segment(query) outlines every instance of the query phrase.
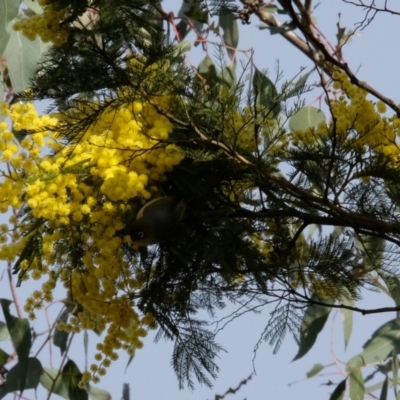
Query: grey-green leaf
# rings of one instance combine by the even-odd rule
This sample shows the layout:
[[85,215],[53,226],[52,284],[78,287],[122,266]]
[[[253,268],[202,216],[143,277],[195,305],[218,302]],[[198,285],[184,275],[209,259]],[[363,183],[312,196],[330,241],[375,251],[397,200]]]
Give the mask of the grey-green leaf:
[[388,390],[388,378],[386,375],[386,378],[383,384],[379,400],[387,400]]
[[400,280],[395,276],[382,276],[382,278],[387,286],[388,289],[394,301],[396,306],[400,306]]
[[62,379],[61,372],[58,376],[58,369],[45,367],[43,370],[40,380],[41,385],[49,391],[62,397],[65,399],[69,399],[68,389],[68,385]]
[[19,92],[24,90],[30,86],[30,81],[33,77],[37,67],[38,62],[42,53],[44,52],[48,45],[45,44],[37,37],[33,42],[27,38],[20,32],[11,30],[11,35],[4,53],[7,61],[8,69],[10,78],[14,92]]
[[237,22],[232,13],[225,13],[219,16],[219,24],[223,30],[223,39],[229,56],[231,60],[235,57],[236,51],[238,45],[239,37],[239,31]]
[[349,376],[349,385],[350,389],[349,392],[350,396],[349,396],[351,400],[364,400],[364,396],[365,392],[364,383],[361,368],[357,368],[353,370],[352,371]]
[[331,308],[328,304],[334,304],[335,300],[330,298],[320,298],[317,294],[312,294],[312,300],[324,303],[328,305],[319,305],[313,304],[308,307],[304,315],[300,330],[300,343],[298,352],[293,361],[302,357],[311,349],[315,342],[318,335],[323,328],[328,318]]
[[[346,350],[352,332],[353,322],[353,311],[349,309],[343,308],[341,311],[343,323],[344,339],[344,344]],[[348,294],[349,296],[342,296],[340,299],[341,304],[346,305],[344,306],[354,307],[355,303],[355,302],[354,298],[350,298],[349,299],[350,294]]]
[[306,374],[307,378],[310,378],[318,374],[321,370],[325,368],[322,364],[315,364],[311,370]]
[[29,389],[34,389],[38,386],[41,374],[43,370],[41,364],[39,360],[35,358],[28,358],[20,361],[8,371],[7,375],[7,379],[4,385],[0,387],[0,398],[4,397],[8,393],[16,391],[23,391]]
[[280,101],[277,90],[273,82],[263,73],[256,68],[253,78],[253,90],[255,94],[257,104],[263,107],[262,113],[265,114],[272,112],[270,117],[277,117],[281,110]]
[[123,391],[122,400],[130,400],[130,389],[129,384],[125,383],[123,385]]
[[0,365],[5,365],[7,362],[10,356],[10,355],[0,348]]
[[[61,354],[62,356],[66,350],[68,338],[69,334],[67,332],[60,330],[56,326],[54,330],[53,341],[54,345],[60,348]],[[58,319],[58,321],[65,322],[67,322],[69,314],[69,308],[65,307]]]
[[19,361],[28,359],[31,346],[31,332],[28,320],[19,318],[12,316],[9,310],[10,301],[6,299],[0,299],[0,301],[5,318],[7,326],[8,331],[10,335],[14,347],[18,355]]
[[78,384],[82,376],[81,372],[73,360],[69,359],[65,365],[62,371],[62,377],[63,383],[67,385],[69,398],[75,400],[88,400],[88,394],[85,390],[80,388]]
[[357,369],[363,366],[379,363],[387,359],[394,349],[398,352],[400,348],[400,322],[396,319],[386,323],[373,333],[372,337],[365,343],[363,352],[351,358],[347,364],[346,368],[350,373],[353,369]]
[[398,374],[398,355],[396,349],[393,349],[392,356],[392,383],[394,391],[395,397],[397,397],[396,394],[397,394]]
[[338,384],[333,392],[330,397],[329,400],[343,400],[345,392],[346,386],[346,379],[345,379]]
[[8,340],[10,336],[6,325],[4,322],[0,321],[0,341]]
[[295,131],[302,130],[306,130],[313,127],[317,127],[321,123],[326,121],[324,113],[320,109],[311,106],[307,106],[302,108],[295,114],[289,119],[289,126],[290,130]]
[[87,385],[86,389],[91,400],[112,400],[111,394],[109,392],[92,385],[88,384]]
[[10,35],[7,31],[7,25],[17,16],[20,4],[20,2],[15,0],[0,0],[0,57],[2,56],[7,45]]

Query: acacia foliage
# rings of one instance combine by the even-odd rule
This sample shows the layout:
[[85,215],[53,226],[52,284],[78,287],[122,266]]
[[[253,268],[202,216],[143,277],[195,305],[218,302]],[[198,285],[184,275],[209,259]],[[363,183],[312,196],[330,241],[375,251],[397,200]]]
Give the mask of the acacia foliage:
[[[161,21],[171,21],[157,1],[77,2],[59,1],[42,2],[43,12],[23,17],[13,26],[29,38],[54,41],[41,60],[29,89],[14,95],[11,104],[2,104],[3,114],[12,118],[14,132],[2,123],[3,161],[7,164],[1,184],[2,211],[16,210],[8,226],[4,226],[0,257],[13,263],[20,282],[46,277],[46,283],[29,298],[25,308],[32,319],[45,301],[51,301],[54,288],[59,281],[67,288],[69,314],[56,328],[66,335],[88,329],[106,333],[90,370],[80,374],[73,365],[73,390],[82,389],[103,375],[121,347],[131,355],[142,346],[148,329],[159,327],[159,333],[174,341],[173,365],[181,385],[194,386],[193,377],[208,385],[219,370],[214,358],[221,349],[204,320],[196,319],[200,310],[207,310],[211,320],[226,303],[278,304],[262,336],[278,349],[288,329],[300,344],[296,360],[310,351],[334,306],[354,310],[362,288],[386,285],[398,305],[396,291],[400,284],[396,275],[400,236],[398,205],[399,186],[397,137],[400,118],[387,112],[387,107],[397,108],[381,94],[377,103],[367,96],[374,91],[354,78],[338,52],[331,54],[312,34],[310,2],[279,1],[276,6],[237,8],[232,2],[210,4],[193,1],[182,5],[180,24],[173,25],[175,40],[166,35]],[[308,53],[315,62],[314,71],[303,71],[291,80],[279,82],[249,62],[250,79],[237,71],[238,18],[245,22],[252,13],[264,19],[273,32],[283,35],[300,29],[315,49]],[[137,248],[129,239],[129,225],[144,202],[161,195],[184,197],[188,204],[186,218],[169,239],[153,248]],[[391,320],[375,333],[360,357],[376,363],[389,359],[397,372],[397,323]],[[213,34],[222,41],[213,57],[208,53],[196,69],[186,64],[184,53],[191,47],[184,39],[191,28],[204,37]],[[301,103],[311,72],[317,73],[328,108],[324,110]],[[347,362],[352,397],[363,396],[362,365],[357,358]],[[53,101],[50,111],[40,118],[29,102],[44,99]],[[287,23],[278,27],[271,18],[277,10],[290,16]],[[349,313],[345,321],[349,339],[351,318]],[[219,26],[207,22],[214,15]],[[341,383],[336,391],[341,395],[345,386]],[[323,59],[313,56],[321,51]]]

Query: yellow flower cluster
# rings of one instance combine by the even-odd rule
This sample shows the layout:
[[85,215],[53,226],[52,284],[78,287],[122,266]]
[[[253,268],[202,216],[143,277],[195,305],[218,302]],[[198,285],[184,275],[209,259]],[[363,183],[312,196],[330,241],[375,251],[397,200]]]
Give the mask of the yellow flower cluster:
[[314,144],[331,134],[334,128],[336,137],[340,144],[350,150],[364,151],[368,149],[388,155],[394,156],[399,153],[396,141],[400,124],[400,119],[396,117],[389,118],[384,115],[387,110],[386,106],[383,102],[379,101],[375,103],[368,99],[368,93],[362,89],[352,84],[346,74],[340,70],[335,70],[332,76],[334,80],[333,87],[333,97],[330,101],[331,110],[335,119],[335,123],[326,124],[322,123],[315,127],[311,127],[304,131],[291,132],[292,142],[293,145],[298,146],[304,144]]
[[64,9],[56,11],[51,4],[47,4],[46,0],[39,0],[39,4],[43,7],[43,12],[40,14],[36,14],[22,20],[18,21],[14,24],[14,30],[23,32],[24,36],[31,40],[35,40],[36,36],[40,36],[43,42],[51,42],[58,46],[62,45],[67,41],[69,33],[68,29],[65,25],[60,23],[67,15],[67,9]]
[[[36,249],[32,256],[19,261],[20,280],[47,278],[40,291],[36,290],[25,304],[25,310],[32,319],[44,301],[53,301],[52,292],[58,281],[69,291],[69,296],[80,305],[81,312],[59,328],[71,332],[79,332],[83,329],[95,329],[106,334],[103,343],[99,344],[96,359],[102,362],[97,368],[93,367],[84,377],[96,380],[117,356],[116,351],[121,348],[131,354],[143,346],[142,340],[148,329],[157,326],[151,315],[141,315],[135,308],[133,299],[142,286],[143,275],[136,276],[122,251],[123,239],[115,233],[125,227],[124,216],[138,200],[145,201],[158,192],[160,182],[165,179],[165,174],[181,161],[183,157],[175,146],[166,141],[174,128],[167,118],[157,113],[153,106],[144,101],[136,101],[131,104],[105,110],[89,128],[78,144],[63,146],[57,128],[68,122],[67,117],[59,115],[38,115],[32,104],[1,105],[3,112],[11,117],[15,129],[21,131],[28,129],[38,133],[30,134],[18,142],[5,123],[0,123],[0,156],[7,165],[0,181],[0,212],[7,212],[11,207],[20,211],[25,204],[28,210],[10,218],[11,227],[0,228],[0,259],[15,261],[29,243]],[[168,109],[169,97],[153,98],[163,107]],[[48,155],[50,148],[59,151],[53,156]]]
[[367,98],[368,93],[360,88],[352,84],[346,74],[342,71],[335,71],[333,74],[335,94],[338,98],[331,102],[332,110],[336,118],[336,133],[341,140],[346,142],[348,146],[359,149],[367,147],[377,152],[381,152],[386,155],[398,153],[398,149],[396,144],[397,130],[395,119],[390,119],[383,115],[386,111],[386,106],[383,102],[379,101],[375,104]]

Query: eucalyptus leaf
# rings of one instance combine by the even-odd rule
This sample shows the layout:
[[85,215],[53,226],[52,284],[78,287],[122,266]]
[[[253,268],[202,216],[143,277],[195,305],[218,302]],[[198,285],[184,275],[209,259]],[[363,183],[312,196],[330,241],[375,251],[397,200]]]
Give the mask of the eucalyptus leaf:
[[38,37],[32,41],[27,38],[19,31],[10,30],[10,38],[4,53],[7,60],[8,70],[14,92],[19,92],[24,90],[30,86],[30,82],[37,68],[37,65],[42,53],[48,48],[48,45],[43,43]]
[[311,370],[306,374],[307,378],[309,378],[313,377],[318,374],[321,370],[325,368],[322,364],[315,364]]
[[[58,329],[57,324],[54,330],[53,341],[54,345],[60,348],[61,354],[62,355],[66,351],[68,338],[69,334],[65,331],[61,330]],[[68,319],[69,314],[69,310],[66,306],[58,318],[58,321],[66,323]]]
[[11,0],[0,0],[0,57],[2,56],[7,46],[8,41],[10,37],[10,33],[7,31],[7,27],[10,21],[12,21],[18,14],[20,4],[19,1]]
[[9,310],[10,301],[6,299],[0,299],[0,301],[5,318],[7,327],[9,333],[20,362],[24,360],[28,359],[31,346],[31,332],[28,320],[25,318],[19,318],[12,316]]
[[[345,308],[341,308],[341,313],[343,322],[344,342],[345,349],[347,348],[350,337],[352,332],[353,324],[353,311],[349,309]],[[341,304],[346,305],[344,306],[354,307],[355,303],[355,299],[350,297],[350,293],[348,293],[348,296],[341,296],[339,300]]]
[[238,24],[232,13],[226,13],[219,16],[219,23],[223,31],[223,39],[229,56],[231,60],[235,57],[237,46],[238,46],[239,36]]
[[4,322],[0,321],[0,341],[8,340],[10,336],[6,325]]
[[386,378],[383,384],[379,399],[380,400],[387,400],[388,392],[388,378],[386,375]]
[[306,130],[310,128],[317,127],[321,123],[325,122],[326,120],[324,113],[319,109],[311,106],[307,106],[302,108],[295,114],[289,119],[289,126],[290,130],[295,131],[302,130]]
[[351,358],[347,363],[346,369],[350,372],[354,369],[358,369],[363,366],[368,365],[381,363],[387,359],[394,349],[399,353],[400,345],[400,321],[395,319],[386,323],[373,333],[372,337],[364,344],[363,348],[364,348],[363,352]]
[[346,380],[348,379],[345,379],[338,384],[333,392],[330,397],[329,400],[343,400],[346,388]]
[[63,381],[58,369],[45,367],[43,370],[43,372],[40,378],[40,382],[43,387],[49,391],[62,397],[65,399],[69,399],[68,384]]
[[7,374],[7,379],[4,385],[0,387],[0,398],[4,397],[8,393],[12,392],[17,391],[23,392],[24,390],[37,388],[43,370],[40,361],[36,358],[29,358],[20,361],[9,370]]
[[256,68],[253,78],[253,88],[256,98],[258,106],[259,104],[262,108],[262,114],[271,114],[271,117],[277,117],[281,111],[280,102],[277,90],[273,82],[269,79],[267,75]]
[[317,294],[313,294],[311,298],[312,300],[325,303],[326,305],[312,304],[306,309],[300,329],[300,340],[298,352],[293,361],[303,357],[311,349],[315,342],[318,335],[324,327],[329,315],[331,308],[328,304],[334,304],[335,300],[330,298],[320,298]]
[[88,384],[87,385],[86,389],[90,399],[93,400],[112,400],[111,394],[109,392],[92,385]]
[[361,368],[355,368],[357,369],[353,369],[349,376],[349,392],[351,400],[364,400],[365,391],[363,378]]
[[10,356],[10,355],[0,348],[0,366],[6,364]]

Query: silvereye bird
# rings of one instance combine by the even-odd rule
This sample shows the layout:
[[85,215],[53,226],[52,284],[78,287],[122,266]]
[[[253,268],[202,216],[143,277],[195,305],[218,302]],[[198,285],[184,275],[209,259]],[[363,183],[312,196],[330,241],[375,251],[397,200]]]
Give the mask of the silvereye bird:
[[139,246],[146,246],[158,243],[171,236],[172,233],[181,220],[186,209],[186,201],[175,197],[160,197],[152,200],[143,206],[138,213],[136,219],[129,228],[129,231],[132,241]]

